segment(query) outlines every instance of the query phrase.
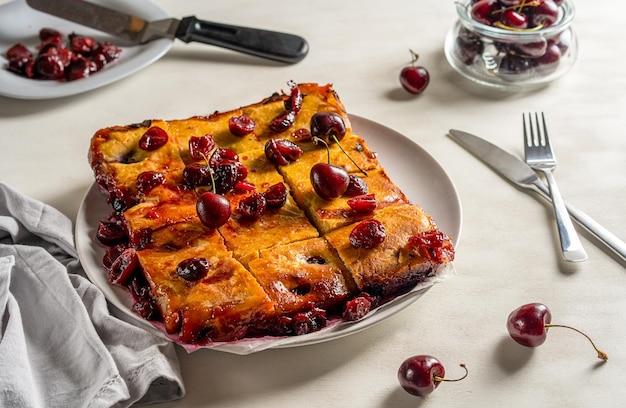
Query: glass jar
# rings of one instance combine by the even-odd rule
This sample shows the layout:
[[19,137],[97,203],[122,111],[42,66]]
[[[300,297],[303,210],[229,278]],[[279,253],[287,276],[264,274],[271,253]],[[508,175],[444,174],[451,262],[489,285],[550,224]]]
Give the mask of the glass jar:
[[472,19],[470,12],[473,1],[467,0],[456,4],[459,19],[447,35],[445,43],[445,55],[450,65],[463,76],[477,83],[494,88],[512,91],[521,91],[534,89],[544,86],[565,74],[573,65],[577,56],[577,41],[571,25],[575,12],[574,6],[571,0],[565,0],[559,7],[559,16],[554,24],[540,29],[514,30],[490,26]]

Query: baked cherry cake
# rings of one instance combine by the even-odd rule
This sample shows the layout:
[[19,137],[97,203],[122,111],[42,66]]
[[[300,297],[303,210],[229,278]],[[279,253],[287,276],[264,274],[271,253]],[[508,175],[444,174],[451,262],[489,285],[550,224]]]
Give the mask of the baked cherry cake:
[[421,207],[410,202],[398,186],[394,184],[364,140],[353,132],[346,110],[331,85],[289,83],[289,90],[278,92],[257,103],[234,110],[180,120],[148,120],[133,125],[108,127],[97,131],[91,141],[89,159],[97,184],[111,206],[110,216],[98,223],[97,238],[106,248],[103,264],[111,283],[127,288],[133,297],[133,311],[163,328],[170,338],[185,344],[200,345],[257,337],[302,335],[322,329],[331,322],[361,319],[374,308],[415,287],[454,259],[453,244]]

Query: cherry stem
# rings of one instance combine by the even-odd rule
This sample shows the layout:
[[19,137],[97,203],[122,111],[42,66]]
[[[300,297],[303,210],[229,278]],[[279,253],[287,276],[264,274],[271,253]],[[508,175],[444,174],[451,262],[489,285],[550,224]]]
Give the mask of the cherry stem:
[[322,139],[316,136],[314,136],[313,135],[312,140],[315,144],[321,143],[319,142],[323,143],[326,148],[327,152],[327,160],[328,164],[331,164],[330,155],[330,150],[328,144]]
[[544,326],[547,328],[553,327],[557,327],[570,329],[582,335],[586,338],[587,338],[597,353],[597,357],[603,361],[607,361],[608,359],[608,355],[604,352],[598,349],[595,344],[589,336],[585,333],[580,330],[570,326],[557,324],[545,324]]
[[211,191],[215,192],[215,181],[214,177],[213,170],[210,166],[210,162],[206,155],[202,152],[198,152],[203,158],[205,162],[208,169],[209,169],[209,173],[211,178]]
[[410,49],[409,50],[411,54],[412,58],[411,64],[413,65],[417,62],[419,58],[419,54]]
[[456,379],[449,379],[437,376],[433,376],[433,381],[442,382],[455,382],[460,381],[464,379],[468,376],[468,370],[465,364],[460,364],[460,368],[461,367],[465,370],[465,374],[461,377]]
[[367,177],[368,175],[350,156],[343,148],[334,134],[333,134],[330,136],[340,149],[348,158],[357,168],[357,169]]

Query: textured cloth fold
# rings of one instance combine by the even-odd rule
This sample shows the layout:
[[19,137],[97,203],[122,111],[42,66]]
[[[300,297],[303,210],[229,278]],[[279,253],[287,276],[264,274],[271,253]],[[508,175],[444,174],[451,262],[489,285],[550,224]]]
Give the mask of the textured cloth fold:
[[75,249],[71,221],[56,209],[27,197],[0,182],[0,406],[15,407],[119,407],[176,400],[184,396],[184,389],[174,345],[153,333],[112,316],[102,293],[86,278]]

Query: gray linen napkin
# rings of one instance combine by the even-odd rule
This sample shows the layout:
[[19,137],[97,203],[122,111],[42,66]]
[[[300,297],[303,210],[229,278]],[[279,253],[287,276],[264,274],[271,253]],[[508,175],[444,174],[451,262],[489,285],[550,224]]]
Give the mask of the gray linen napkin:
[[72,222],[56,209],[27,197],[0,182],[0,407],[122,407],[176,400],[183,397],[185,393],[177,358],[173,344],[152,333],[110,315],[104,295],[85,277],[74,247]]

